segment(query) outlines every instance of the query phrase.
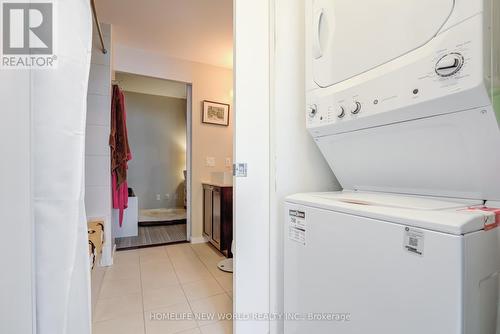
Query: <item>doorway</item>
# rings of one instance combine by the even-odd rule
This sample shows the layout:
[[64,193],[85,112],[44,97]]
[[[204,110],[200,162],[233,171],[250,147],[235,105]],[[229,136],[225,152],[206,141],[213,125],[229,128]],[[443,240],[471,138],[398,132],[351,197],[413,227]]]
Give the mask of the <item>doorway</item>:
[[[178,170],[186,170],[186,211],[185,238],[188,242],[124,250],[114,252],[112,266],[107,267],[101,287],[94,299],[93,325],[95,333],[113,333],[125,328],[134,333],[174,333],[186,331],[197,333],[232,333],[232,319],[218,319],[231,313],[233,309],[233,274],[220,269],[219,263],[230,257],[231,240],[223,240],[221,231],[232,239],[232,221],[221,216],[232,217],[232,196],[227,196],[228,202],[217,196],[217,187],[232,188],[233,147],[235,114],[233,107],[233,8],[231,0],[217,1],[157,1],[127,2],[127,7],[117,0],[96,2],[100,20],[111,25],[111,58],[112,76],[125,92],[127,106],[130,142],[134,159],[129,163],[130,175],[128,182],[138,199],[137,221],[145,222],[139,218],[139,209],[149,210],[149,215],[161,216],[161,212],[178,206],[169,207],[164,203],[167,197],[172,201],[175,191],[150,189],[143,192],[139,182],[134,180],[134,163],[147,159],[149,164],[159,161],[158,154],[142,157],[134,142],[150,136],[152,130],[134,131],[134,117],[131,102],[135,103],[123,74],[139,76],[143,79],[181,83],[185,86],[186,134],[185,165]],[[181,314],[194,318],[206,313],[214,317],[213,321],[198,319],[154,319],[155,314]],[[205,201],[205,184],[211,184],[215,194],[210,201]],[[148,91],[135,92],[151,96],[154,87],[149,86]],[[145,164],[138,167],[144,176],[148,169]],[[209,218],[215,228],[207,229],[205,223]],[[148,199],[152,205],[141,207]],[[166,123],[158,121],[153,126]],[[145,223],[157,225],[156,221]]]
[[113,231],[117,250],[134,249],[189,241],[190,237],[190,197],[189,178],[191,171],[189,165],[190,149],[190,106],[188,90],[189,85],[179,82],[116,71],[114,83],[123,91],[127,116],[128,139],[132,152],[132,159],[129,163],[128,174],[129,196],[129,206],[125,212],[122,226],[117,225],[118,220],[114,220]]

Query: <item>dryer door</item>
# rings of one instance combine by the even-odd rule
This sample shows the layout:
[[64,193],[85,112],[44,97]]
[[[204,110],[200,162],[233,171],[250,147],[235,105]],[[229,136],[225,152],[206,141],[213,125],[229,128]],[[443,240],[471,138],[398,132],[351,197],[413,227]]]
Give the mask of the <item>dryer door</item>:
[[406,0],[402,1],[388,0],[313,0],[312,16],[309,40],[312,49],[314,81],[321,87],[327,87],[348,79],[383,64],[420,47],[427,43],[439,32],[450,16],[454,7],[455,0]]

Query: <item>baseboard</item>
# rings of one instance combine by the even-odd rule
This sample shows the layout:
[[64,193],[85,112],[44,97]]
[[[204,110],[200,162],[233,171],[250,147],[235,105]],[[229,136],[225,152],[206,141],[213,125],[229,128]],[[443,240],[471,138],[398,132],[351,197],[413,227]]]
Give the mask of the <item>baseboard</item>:
[[205,243],[209,241],[208,240],[207,238],[202,236],[203,237],[191,237],[190,243],[191,242],[193,244]]

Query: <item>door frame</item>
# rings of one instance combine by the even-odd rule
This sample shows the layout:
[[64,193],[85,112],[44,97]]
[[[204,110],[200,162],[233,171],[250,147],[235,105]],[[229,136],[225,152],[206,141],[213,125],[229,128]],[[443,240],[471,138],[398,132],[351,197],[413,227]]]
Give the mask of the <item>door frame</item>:
[[[247,321],[237,321],[233,322],[234,334],[267,334],[272,330],[269,318],[271,309],[270,276],[271,269],[270,252],[274,242],[271,238],[271,202],[274,198],[275,187],[273,168],[274,164],[272,148],[272,66],[273,52],[272,45],[273,23],[272,16],[274,3],[267,0],[234,0],[234,103],[235,109],[234,142],[234,164],[247,163],[247,177],[236,177],[234,184],[234,223],[233,230],[235,247],[234,258],[233,305],[235,314],[268,316],[267,320],[251,318]],[[257,101],[259,106],[255,108]]]
[[191,83],[186,83],[186,172],[186,198],[187,196],[186,205],[186,231],[187,241],[191,242],[192,236],[192,226],[191,222],[192,212],[191,213],[192,207],[192,190],[191,192],[192,186],[192,103],[192,90],[193,88]]
[[191,193],[192,185],[192,107],[193,103],[192,98],[193,83],[181,81],[175,79],[171,79],[167,77],[156,76],[130,71],[116,70],[117,73],[121,73],[144,77],[159,80],[163,80],[181,83],[186,86],[186,200],[186,240],[191,242],[192,234],[192,226],[191,222],[192,218],[192,214],[191,210],[192,206],[192,191]]

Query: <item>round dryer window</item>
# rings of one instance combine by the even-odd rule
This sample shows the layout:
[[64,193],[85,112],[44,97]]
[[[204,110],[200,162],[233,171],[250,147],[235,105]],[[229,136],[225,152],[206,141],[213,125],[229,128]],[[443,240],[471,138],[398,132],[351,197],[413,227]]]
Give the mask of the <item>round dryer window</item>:
[[449,18],[454,8],[454,0],[342,0],[313,0],[312,16],[309,40],[312,51],[314,80],[320,87],[327,87],[343,81],[381,65],[424,45],[434,38]]

